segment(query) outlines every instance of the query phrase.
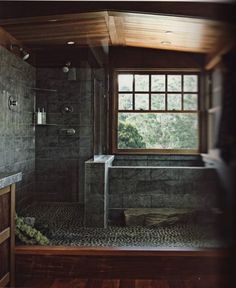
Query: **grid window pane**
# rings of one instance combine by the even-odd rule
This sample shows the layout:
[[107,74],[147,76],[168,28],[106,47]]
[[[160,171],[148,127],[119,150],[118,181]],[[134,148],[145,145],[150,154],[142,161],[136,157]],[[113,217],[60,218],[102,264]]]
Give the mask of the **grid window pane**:
[[165,91],[165,75],[151,75],[151,90],[154,91],[161,92]]
[[151,94],[151,110],[165,110],[165,94]]
[[149,75],[137,75],[136,73],[135,78],[135,91],[149,91]]
[[121,149],[183,149],[198,149],[198,117],[197,113],[126,113],[118,113],[118,148]]
[[119,74],[118,77],[118,89],[121,93],[121,91],[127,92],[126,91],[130,92],[128,91],[133,91],[133,75],[131,74]]
[[168,94],[167,97],[167,110],[181,110],[181,94]]
[[198,107],[197,94],[184,94],[184,99],[183,97],[184,101],[183,103],[184,107],[184,110],[197,110]]
[[197,75],[184,75],[184,92],[197,92],[198,90],[198,79]]
[[149,94],[135,94],[135,110],[149,110]]
[[131,94],[119,94],[119,102],[118,109],[121,110],[132,110],[133,108],[133,95]]
[[182,89],[181,84],[181,77],[182,79],[181,75],[168,75],[167,78],[167,88],[169,92],[181,92]]

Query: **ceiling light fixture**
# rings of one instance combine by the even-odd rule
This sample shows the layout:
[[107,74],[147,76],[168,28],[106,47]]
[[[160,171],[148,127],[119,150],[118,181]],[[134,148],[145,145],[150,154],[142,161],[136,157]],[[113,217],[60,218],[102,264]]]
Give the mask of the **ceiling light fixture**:
[[49,19],[48,22],[55,22],[59,20],[56,19]]
[[169,41],[161,41],[161,44],[166,45],[170,45],[173,44]]
[[67,44],[70,45],[74,45],[76,43],[73,41],[68,41]]

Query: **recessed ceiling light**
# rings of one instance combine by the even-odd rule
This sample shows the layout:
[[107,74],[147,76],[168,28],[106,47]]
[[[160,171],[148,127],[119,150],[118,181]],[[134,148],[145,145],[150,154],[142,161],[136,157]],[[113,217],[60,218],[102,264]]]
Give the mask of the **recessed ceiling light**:
[[67,44],[70,45],[74,45],[76,43],[73,41],[68,41]]
[[48,22],[55,22],[59,20],[56,19],[49,19]]
[[161,41],[161,44],[166,45],[170,45],[173,44],[169,41]]
[[171,34],[173,32],[169,30],[168,30],[164,32],[167,34]]

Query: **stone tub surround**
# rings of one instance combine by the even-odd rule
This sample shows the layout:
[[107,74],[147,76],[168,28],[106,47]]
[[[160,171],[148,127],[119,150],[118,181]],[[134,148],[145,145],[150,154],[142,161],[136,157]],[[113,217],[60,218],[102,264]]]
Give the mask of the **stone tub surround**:
[[204,166],[204,163],[200,155],[116,155],[113,164],[113,166],[171,166],[173,167],[177,166],[193,167]]
[[16,173],[0,173],[0,189],[2,189],[3,188],[11,185],[22,180],[22,173],[20,172]]
[[[34,198],[35,168],[35,129],[32,123],[35,99],[35,90],[31,89],[35,87],[36,69],[20,58],[14,55],[6,49],[0,46],[0,130],[0,173],[10,173],[13,171],[22,171],[22,181],[18,182],[16,186],[17,191],[16,196],[16,206],[17,210],[31,202]],[[9,110],[8,103],[8,96],[10,95],[17,101],[17,105],[13,110]]]
[[85,227],[101,227],[106,228],[107,226],[108,194],[108,170],[112,163],[114,159],[114,155],[100,155],[100,156],[85,162],[85,203],[84,210],[85,208],[84,219],[84,223]]
[[118,166],[109,167],[109,203],[108,214],[109,224],[124,224],[124,210],[128,208],[181,208],[206,209],[220,206],[220,201],[222,194],[221,186],[217,172],[214,168],[202,167],[152,167],[142,166],[138,167]]

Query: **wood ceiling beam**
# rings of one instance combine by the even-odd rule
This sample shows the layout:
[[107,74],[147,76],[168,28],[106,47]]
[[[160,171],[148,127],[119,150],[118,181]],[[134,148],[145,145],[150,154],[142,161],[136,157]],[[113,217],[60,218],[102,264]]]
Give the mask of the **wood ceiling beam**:
[[13,44],[21,45],[21,43],[15,38],[4,29],[1,26],[0,29],[0,45],[8,49],[9,49],[10,45]]
[[223,55],[227,53],[235,46],[235,41],[234,43],[233,39],[232,39],[227,42],[225,42],[221,45],[219,49],[213,53],[207,54],[206,57],[206,63],[205,68],[206,70],[210,70],[212,69],[220,63]]
[[112,45],[124,46],[126,44],[125,37],[125,32],[124,28],[123,19],[121,16],[110,16],[109,11],[108,14],[106,17],[106,21],[108,29],[108,31]]

